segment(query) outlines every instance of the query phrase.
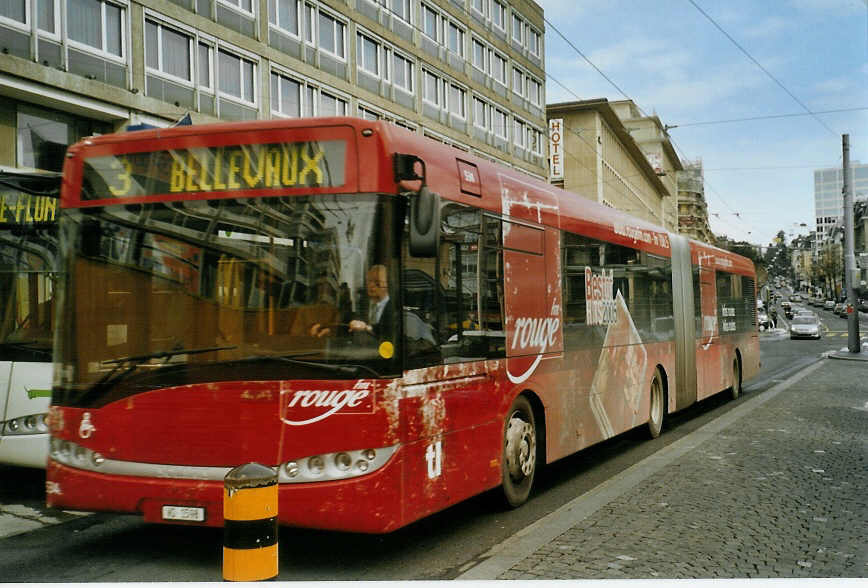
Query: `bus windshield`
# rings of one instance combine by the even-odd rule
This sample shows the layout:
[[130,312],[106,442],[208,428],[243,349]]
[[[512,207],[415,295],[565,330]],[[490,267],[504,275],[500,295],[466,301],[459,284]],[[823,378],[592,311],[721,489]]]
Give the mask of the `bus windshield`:
[[0,361],[50,362],[52,357],[54,316],[52,305],[55,294],[57,249],[57,227],[53,225],[20,225],[11,226],[0,223]]
[[128,394],[198,382],[279,379],[326,379],[386,377],[399,374],[398,320],[394,317],[399,259],[395,235],[403,224],[402,207],[387,195],[326,195],[253,199],[224,199],[128,205],[66,211],[61,221],[62,248],[72,277],[65,285],[63,338],[58,347],[60,398],[73,405],[103,404]]

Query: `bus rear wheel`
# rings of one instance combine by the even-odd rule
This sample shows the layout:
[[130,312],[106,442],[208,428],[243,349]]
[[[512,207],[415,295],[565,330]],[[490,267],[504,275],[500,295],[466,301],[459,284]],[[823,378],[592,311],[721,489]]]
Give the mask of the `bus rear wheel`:
[[528,499],[535,477],[537,466],[537,431],[535,417],[530,403],[526,397],[520,395],[514,401],[508,413],[504,427],[502,467],[502,484],[504,499],[509,507],[515,508],[523,504]]
[[649,410],[648,433],[651,438],[657,438],[661,433],[663,428],[666,411],[666,395],[662,377],[659,368],[655,370],[650,384],[649,399],[650,406]]
[[732,363],[732,385],[731,389],[732,399],[737,399],[741,393],[742,381],[741,366],[738,357],[734,357]]

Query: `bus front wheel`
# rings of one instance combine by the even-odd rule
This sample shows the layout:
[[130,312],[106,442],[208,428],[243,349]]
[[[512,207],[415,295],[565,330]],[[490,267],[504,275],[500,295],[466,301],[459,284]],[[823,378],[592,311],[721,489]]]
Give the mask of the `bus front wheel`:
[[526,502],[532,487],[537,467],[537,431],[535,417],[530,403],[526,397],[519,395],[512,404],[505,422],[504,431],[502,469],[502,485],[504,497],[508,506],[514,508]]

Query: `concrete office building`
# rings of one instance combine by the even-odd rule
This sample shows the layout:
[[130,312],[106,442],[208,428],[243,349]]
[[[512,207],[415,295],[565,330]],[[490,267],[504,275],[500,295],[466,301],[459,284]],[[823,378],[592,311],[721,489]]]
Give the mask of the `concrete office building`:
[[[814,170],[815,220],[816,224],[817,244],[829,239],[835,227],[839,226],[843,227],[844,221],[843,192],[843,172],[842,167]],[[852,172],[851,191],[854,201],[868,199],[868,164],[862,164],[857,161],[851,163],[850,167]]]
[[60,169],[64,148],[86,135],[124,130],[128,125],[166,126],[189,112],[194,123],[308,116],[346,115],[385,119],[461,149],[546,178],[544,24],[542,8],[530,0],[8,0],[0,4],[0,167],[18,169]]

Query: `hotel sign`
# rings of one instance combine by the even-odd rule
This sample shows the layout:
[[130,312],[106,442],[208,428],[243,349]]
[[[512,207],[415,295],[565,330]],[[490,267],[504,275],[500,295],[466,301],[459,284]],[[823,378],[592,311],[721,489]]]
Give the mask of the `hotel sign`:
[[563,157],[563,119],[549,119],[549,149],[550,171],[550,180],[564,180]]

